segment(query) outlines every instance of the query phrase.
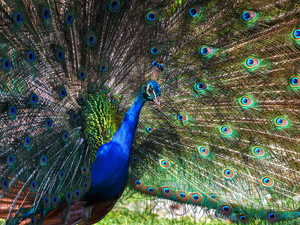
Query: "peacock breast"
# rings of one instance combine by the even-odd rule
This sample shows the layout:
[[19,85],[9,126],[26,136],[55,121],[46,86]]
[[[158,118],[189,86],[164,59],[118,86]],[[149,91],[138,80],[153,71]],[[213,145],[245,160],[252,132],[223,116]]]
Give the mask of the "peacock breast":
[[91,175],[92,177],[92,185],[90,190],[90,194],[94,194],[101,195],[105,199],[113,198],[120,193],[124,186],[126,182],[130,160],[130,153],[129,149],[124,149],[124,146],[112,141],[108,143],[101,146],[98,153],[97,157],[92,165]]
[[83,131],[84,137],[88,145],[89,149],[90,159],[95,160],[99,147],[111,141],[112,138],[121,125],[121,118],[118,114],[118,109],[113,103],[109,101],[107,95],[101,93],[95,92],[96,93],[89,94],[85,100],[84,104],[82,107]]

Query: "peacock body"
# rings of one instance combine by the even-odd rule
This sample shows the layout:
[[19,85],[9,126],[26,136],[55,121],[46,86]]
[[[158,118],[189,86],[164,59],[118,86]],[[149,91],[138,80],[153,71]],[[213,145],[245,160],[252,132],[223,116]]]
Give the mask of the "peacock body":
[[217,214],[239,224],[253,224],[257,218],[272,223],[284,221],[291,221],[300,217],[299,132],[300,80],[300,2],[296,0],[205,1],[183,0],[115,0],[99,1],[77,0],[3,0],[0,4],[0,179],[0,217],[6,219],[6,224],[92,224],[102,219],[114,206],[118,199],[136,192],[155,198],[165,199],[209,210],[214,209]]

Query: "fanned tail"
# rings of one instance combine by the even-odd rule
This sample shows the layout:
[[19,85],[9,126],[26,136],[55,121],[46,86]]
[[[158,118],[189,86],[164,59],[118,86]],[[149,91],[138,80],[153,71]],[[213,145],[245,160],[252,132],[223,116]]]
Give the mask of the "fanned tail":
[[60,217],[65,224],[71,214],[70,224],[85,221],[95,222],[105,216],[120,196],[112,201],[95,202],[93,209],[84,211],[85,198],[91,185],[90,170],[99,146],[109,142],[119,127],[123,117],[143,84],[151,80],[152,70],[149,66],[154,61],[162,65],[163,69],[158,76],[152,76],[161,86],[161,109],[147,102],[142,110],[133,146],[127,186],[132,190],[147,195],[211,209],[237,223],[251,223],[257,218],[273,222],[295,219],[299,217],[299,162],[299,78],[300,26],[299,22],[300,4],[294,0],[206,1],[123,0],[111,1],[1,1],[0,71],[0,217],[7,219],[7,223],[14,224],[58,223]]
[[299,194],[298,179],[299,142],[298,125],[299,117],[298,113],[299,103],[298,84],[299,62],[299,23],[297,19],[300,11],[299,4],[292,1],[244,2],[226,1],[214,2],[185,2],[172,7],[161,8],[162,17],[172,14],[168,19],[169,35],[173,41],[171,46],[165,48],[160,57],[154,57],[155,61],[162,62],[165,69],[160,76],[159,82],[162,87],[162,107],[161,111],[149,104],[142,113],[134,146],[128,184],[134,190],[144,194],[200,206],[211,209],[237,223],[251,223],[257,218],[271,222],[295,219],[299,217],[299,205],[296,199]]

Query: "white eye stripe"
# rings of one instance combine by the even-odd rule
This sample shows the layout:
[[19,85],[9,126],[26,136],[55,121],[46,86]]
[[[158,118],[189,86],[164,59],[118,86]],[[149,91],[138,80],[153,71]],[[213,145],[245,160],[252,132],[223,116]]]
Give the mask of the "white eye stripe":
[[156,99],[156,95],[154,91],[153,93],[154,95],[154,99]]
[[150,97],[150,95],[148,91],[150,84],[148,84],[146,90],[147,93]]
[[151,91],[151,92],[156,93],[154,92],[153,91],[152,87],[151,90],[150,90],[150,84],[148,84],[146,90],[147,94],[150,96],[150,91]]

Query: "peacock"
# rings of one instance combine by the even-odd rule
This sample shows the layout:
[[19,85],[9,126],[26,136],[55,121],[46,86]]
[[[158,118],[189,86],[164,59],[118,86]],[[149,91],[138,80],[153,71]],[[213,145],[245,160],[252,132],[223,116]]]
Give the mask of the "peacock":
[[0,8],[0,217],[6,220],[6,224],[93,224],[104,218],[113,208],[117,201],[135,193],[154,199],[163,199],[196,208],[200,207],[207,212],[213,210],[218,215],[238,224],[252,224],[259,220],[268,223],[291,221],[300,217],[300,4],[297,0],[95,0],[1,0]]

